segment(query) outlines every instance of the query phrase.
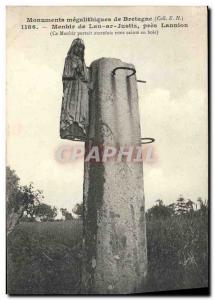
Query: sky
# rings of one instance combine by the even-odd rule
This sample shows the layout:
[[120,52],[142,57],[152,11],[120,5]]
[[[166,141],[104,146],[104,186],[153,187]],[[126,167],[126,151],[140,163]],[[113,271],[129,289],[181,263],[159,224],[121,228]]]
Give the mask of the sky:
[[189,26],[184,29],[167,29],[160,31],[158,35],[102,36],[84,36],[86,65],[101,57],[114,57],[135,65],[138,79],[147,80],[147,84],[138,84],[139,106],[141,118],[141,125],[142,137],[155,137],[154,149],[156,156],[156,160],[153,164],[144,163],[144,183],[146,207],[152,206],[157,199],[163,199],[167,205],[177,200],[180,194],[195,201],[200,196],[206,200],[208,196],[207,127],[207,61],[206,8],[180,7],[163,8],[145,7],[139,8],[133,7],[116,9],[109,7],[101,8],[76,8],[14,7],[7,9],[7,165],[16,170],[22,184],[33,182],[35,187],[43,190],[46,203],[71,210],[76,203],[82,202],[83,171],[83,159],[75,162],[63,163],[57,160],[56,154],[60,147],[72,147],[78,143],[60,139],[59,132],[60,113],[62,100],[62,85],[61,78],[66,54],[73,39],[72,35],[50,37],[50,28],[35,30],[21,30],[20,26],[24,23],[26,17],[48,17],[97,16],[101,17],[116,16],[130,16],[182,15]]

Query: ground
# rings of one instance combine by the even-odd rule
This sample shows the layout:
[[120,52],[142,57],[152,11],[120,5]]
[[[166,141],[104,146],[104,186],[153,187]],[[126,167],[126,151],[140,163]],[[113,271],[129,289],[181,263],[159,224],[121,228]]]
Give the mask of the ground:
[[[8,275],[7,284],[7,289],[9,294],[76,294],[80,293],[80,275],[82,255],[81,250],[82,226],[81,220],[70,220],[72,221],[50,222],[34,222],[20,223],[12,233],[8,236],[7,259],[7,271]],[[208,225],[207,216],[199,215],[195,216],[180,216],[169,218],[152,219],[147,221],[148,261],[148,275],[147,286],[142,288],[146,291],[159,291],[181,289],[204,287],[208,287]]]

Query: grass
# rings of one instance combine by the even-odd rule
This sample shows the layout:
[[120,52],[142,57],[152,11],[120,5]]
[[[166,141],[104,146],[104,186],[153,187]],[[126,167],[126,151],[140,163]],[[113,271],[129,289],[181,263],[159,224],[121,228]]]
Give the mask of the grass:
[[154,220],[147,222],[148,252],[148,291],[160,290],[158,291],[184,289],[204,287],[208,287],[208,220],[207,215],[192,214],[185,216],[174,216],[170,218]]
[[[82,229],[82,224],[80,220],[71,220],[73,221],[55,222],[31,223],[20,223],[8,239],[8,251],[7,264],[8,280],[7,282],[8,294],[80,294],[81,245]],[[194,214],[186,216],[175,216],[168,218],[151,219],[147,221],[148,259],[148,274],[147,291],[158,291],[193,288],[204,287],[208,287],[208,227],[207,214]]]
[[79,292],[80,269],[81,259],[81,222],[77,220],[72,221],[56,222],[30,223],[23,223],[19,224],[8,240],[8,293],[13,294],[74,294]]

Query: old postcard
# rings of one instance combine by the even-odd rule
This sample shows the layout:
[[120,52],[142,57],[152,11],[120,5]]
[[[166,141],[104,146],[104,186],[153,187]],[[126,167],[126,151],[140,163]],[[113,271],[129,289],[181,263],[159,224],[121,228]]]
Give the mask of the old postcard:
[[101,7],[7,6],[7,179],[6,207],[7,211],[7,293],[13,295],[122,295],[177,291],[178,294],[185,290],[208,293],[208,214],[209,207],[208,179],[208,7],[157,6]]

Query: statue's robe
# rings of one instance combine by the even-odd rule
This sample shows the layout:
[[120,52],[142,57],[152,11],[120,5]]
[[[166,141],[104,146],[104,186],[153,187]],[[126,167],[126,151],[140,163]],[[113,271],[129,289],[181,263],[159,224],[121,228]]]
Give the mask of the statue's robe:
[[74,55],[67,55],[65,62],[63,74],[63,96],[61,113],[60,126],[60,134],[61,138],[65,139],[74,140],[80,140],[85,141],[87,134],[87,128],[89,123],[88,110],[88,87],[87,89],[88,73],[87,68],[85,64],[78,56]]

